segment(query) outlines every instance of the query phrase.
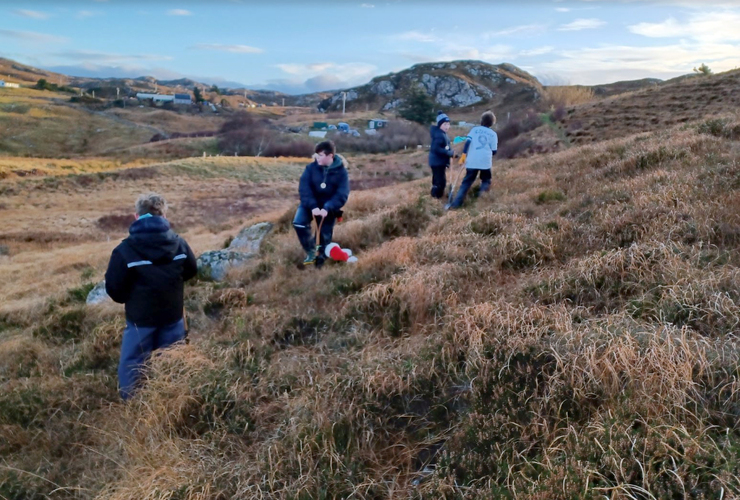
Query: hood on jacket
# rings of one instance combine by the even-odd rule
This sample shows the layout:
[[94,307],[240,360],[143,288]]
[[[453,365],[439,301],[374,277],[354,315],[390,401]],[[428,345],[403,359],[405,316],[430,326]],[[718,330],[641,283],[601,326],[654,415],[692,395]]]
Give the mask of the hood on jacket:
[[143,260],[149,260],[153,262],[164,258],[171,259],[176,256],[180,248],[180,244],[178,236],[172,231],[169,222],[164,217],[158,216],[140,218],[133,222],[129,229],[130,236],[125,240],[133,251],[142,257]]
[[[326,168],[330,169],[334,169],[342,166],[346,168],[348,167],[348,165],[347,160],[341,155],[335,153],[333,163]],[[314,162],[318,167],[323,168],[318,163],[316,159],[314,159]]]
[[430,128],[430,136],[433,137],[436,135],[443,134],[447,135],[446,134],[440,127],[436,125],[432,125]]

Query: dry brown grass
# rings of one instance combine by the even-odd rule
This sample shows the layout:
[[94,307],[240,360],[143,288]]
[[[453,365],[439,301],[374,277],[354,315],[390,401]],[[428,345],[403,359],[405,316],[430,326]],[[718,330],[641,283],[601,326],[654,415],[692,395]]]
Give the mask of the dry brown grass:
[[[95,253],[94,273],[102,272],[106,241],[67,242],[45,262],[37,242],[11,248],[12,266],[23,263],[49,302],[11,302],[0,316],[0,360],[0,382],[1,494],[44,495],[61,486],[56,495],[72,498],[150,499],[301,498],[733,498],[740,495],[738,352],[736,337],[740,331],[740,239],[737,119],[731,114],[721,126],[702,121],[663,131],[619,138],[546,156],[496,163],[492,192],[449,214],[427,196],[428,179],[353,194],[335,240],[355,250],[361,261],[353,267],[328,263],[322,270],[298,273],[294,265],[302,256],[291,229],[292,203],[275,204],[267,217],[279,225],[265,242],[263,255],[223,283],[195,282],[185,291],[193,341],[155,357],[150,364],[146,386],[129,405],[118,404],[114,390],[120,308],[86,309],[32,267],[34,259],[53,269],[64,258],[72,269],[65,286],[79,285],[82,269],[73,267]],[[189,209],[188,199],[217,199],[237,183],[261,182],[274,188],[301,166],[276,161],[242,171],[234,159],[207,159],[156,168],[188,175],[116,181],[119,192],[162,182],[174,194],[176,212]],[[194,223],[185,235],[197,249],[215,248],[240,226],[235,216],[217,229]],[[55,221],[59,230],[87,235],[87,225]],[[398,163],[419,161],[411,154],[394,158]],[[78,199],[77,191],[64,194],[65,204]],[[48,204],[58,195],[43,190]]]
[[544,88],[543,92],[546,105],[550,108],[567,107],[588,103],[594,100],[594,92],[590,87],[574,86],[550,86]]

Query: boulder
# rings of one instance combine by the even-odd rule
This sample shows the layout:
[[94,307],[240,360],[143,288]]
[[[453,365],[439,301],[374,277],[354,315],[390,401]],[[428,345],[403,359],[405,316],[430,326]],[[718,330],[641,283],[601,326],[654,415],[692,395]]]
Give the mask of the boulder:
[[248,261],[255,257],[257,253],[249,253],[234,251],[226,249],[220,250],[207,251],[197,258],[198,272],[199,276],[205,279],[211,279],[217,281],[223,280],[230,269],[243,265]]
[[105,279],[97,284],[95,286],[89,293],[86,299],[86,305],[94,305],[103,303],[112,300],[109,296],[106,291],[105,284]]
[[208,251],[199,256],[197,260],[199,275],[204,278],[219,281],[223,280],[230,269],[241,266],[258,255],[262,241],[274,226],[270,223],[264,222],[242,229],[232,241],[227,249]]
[[259,252],[261,243],[265,236],[269,233],[273,226],[268,222],[262,222],[243,229],[239,233],[231,242],[228,248],[230,250],[251,253],[255,253]]

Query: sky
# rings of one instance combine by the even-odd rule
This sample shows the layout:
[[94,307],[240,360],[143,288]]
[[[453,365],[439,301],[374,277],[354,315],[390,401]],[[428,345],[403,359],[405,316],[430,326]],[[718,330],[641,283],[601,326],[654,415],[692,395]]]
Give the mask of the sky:
[[339,89],[364,84],[374,77],[399,71],[418,63],[473,59],[495,64],[509,62],[529,72],[545,84],[577,84],[590,85],[645,78],[666,79],[688,73],[704,62],[716,73],[740,67],[740,0],[693,1],[673,0],[507,0],[503,1],[373,0],[261,0],[149,0],[80,0],[48,1],[0,0],[0,56],[25,64],[73,76],[116,77],[154,76],[159,79],[187,78],[224,87],[248,87],[296,94]]

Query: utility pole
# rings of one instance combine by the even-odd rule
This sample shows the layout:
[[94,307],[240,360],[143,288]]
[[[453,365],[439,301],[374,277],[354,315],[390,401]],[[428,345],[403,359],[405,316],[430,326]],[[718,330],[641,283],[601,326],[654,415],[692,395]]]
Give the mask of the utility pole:
[[342,113],[343,115],[345,114],[346,96],[346,92],[343,91],[342,94],[343,105],[342,109]]

